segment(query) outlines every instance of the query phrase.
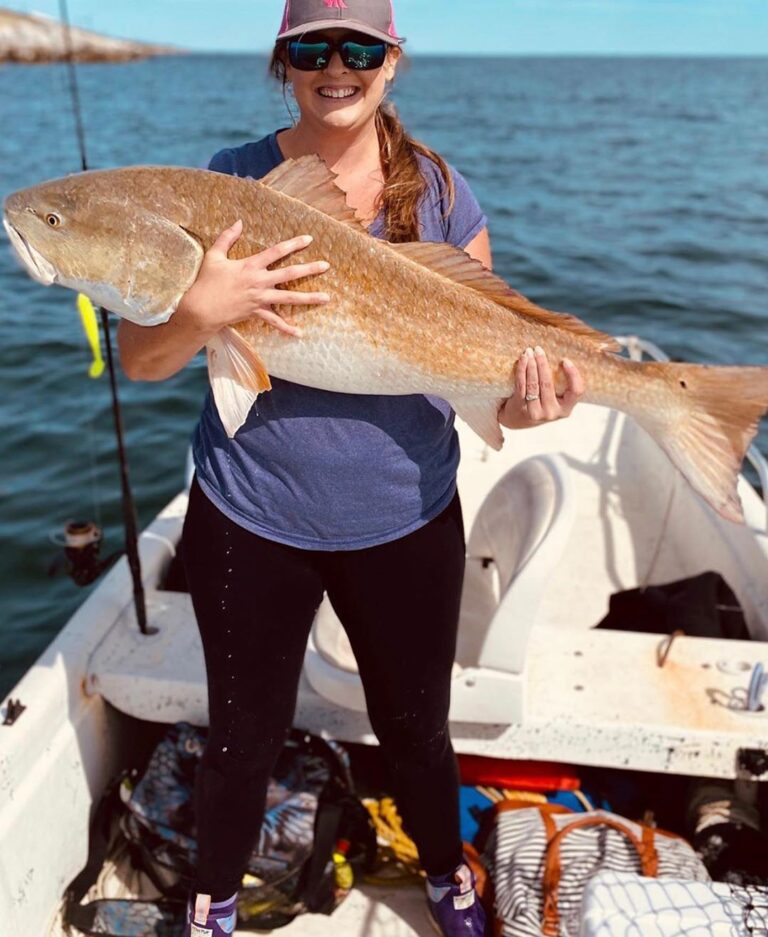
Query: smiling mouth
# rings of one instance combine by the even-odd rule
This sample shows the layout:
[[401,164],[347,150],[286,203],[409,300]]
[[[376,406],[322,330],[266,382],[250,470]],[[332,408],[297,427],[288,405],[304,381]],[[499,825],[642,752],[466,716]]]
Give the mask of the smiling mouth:
[[326,87],[320,87],[317,92],[320,96],[327,99],[338,100],[349,99],[357,95],[360,89],[353,87],[338,88]]

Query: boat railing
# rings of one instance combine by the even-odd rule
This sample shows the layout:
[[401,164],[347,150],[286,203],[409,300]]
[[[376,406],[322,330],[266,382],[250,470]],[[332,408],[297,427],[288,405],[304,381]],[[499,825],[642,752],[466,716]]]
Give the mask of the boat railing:
[[[636,336],[615,336],[616,340],[628,350],[631,360],[640,361],[644,355],[656,361],[667,362],[671,360],[669,355],[653,342]],[[767,514],[766,528],[768,531],[768,461],[754,444],[747,449],[746,457],[756,472],[759,479],[761,491]]]

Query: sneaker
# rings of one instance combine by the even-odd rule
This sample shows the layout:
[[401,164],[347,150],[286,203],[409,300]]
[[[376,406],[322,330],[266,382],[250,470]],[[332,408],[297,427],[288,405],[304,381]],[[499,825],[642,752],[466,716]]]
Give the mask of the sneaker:
[[181,937],[229,937],[233,934],[237,921],[237,913],[236,908],[237,894],[227,901],[212,903],[209,895],[203,894],[189,895],[187,906],[186,923]]
[[442,877],[427,877],[427,905],[430,919],[437,932],[445,937],[487,937],[485,912],[475,890],[475,875],[465,862],[454,872]]

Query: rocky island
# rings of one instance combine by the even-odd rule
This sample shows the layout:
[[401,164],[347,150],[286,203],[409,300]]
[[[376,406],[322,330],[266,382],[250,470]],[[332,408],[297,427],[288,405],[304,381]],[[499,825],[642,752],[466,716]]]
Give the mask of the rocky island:
[[[0,7],[0,62],[31,63],[57,62],[67,58],[67,50],[65,28],[60,21],[38,14],[26,14]],[[71,27],[71,40],[73,57],[76,62],[123,62],[158,55],[181,54],[182,50],[167,46],[161,46],[103,36],[97,33],[76,27]]]

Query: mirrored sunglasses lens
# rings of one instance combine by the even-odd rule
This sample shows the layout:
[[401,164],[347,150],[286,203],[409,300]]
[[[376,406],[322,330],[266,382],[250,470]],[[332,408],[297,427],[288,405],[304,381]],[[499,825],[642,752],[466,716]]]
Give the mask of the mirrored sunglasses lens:
[[350,68],[358,70],[368,70],[380,68],[383,64],[386,56],[386,44],[382,43],[365,45],[357,42],[347,41],[342,44],[342,58],[345,65]]
[[289,43],[289,57],[292,66],[300,70],[319,70],[326,67],[330,58],[330,45],[326,42],[311,43],[297,41]]

